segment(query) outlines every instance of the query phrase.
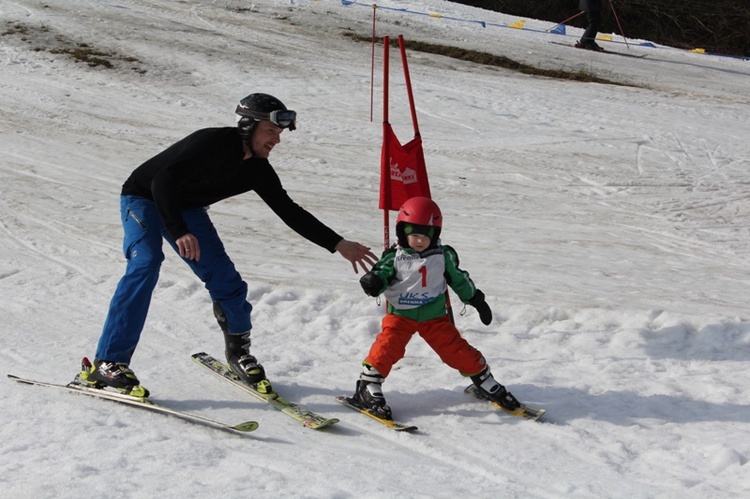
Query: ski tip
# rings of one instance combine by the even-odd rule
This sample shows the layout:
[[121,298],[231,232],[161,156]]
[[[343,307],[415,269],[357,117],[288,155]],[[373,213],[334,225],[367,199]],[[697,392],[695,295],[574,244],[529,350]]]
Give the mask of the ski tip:
[[243,433],[247,432],[251,432],[257,430],[259,426],[259,423],[255,421],[248,421],[232,426],[233,429]]
[[317,422],[311,423],[304,423],[304,427],[305,426],[312,429],[317,430],[329,427],[340,422],[339,418],[331,418],[324,421]]
[[527,412],[526,418],[532,421],[540,421],[543,416],[547,413],[547,409],[535,409],[534,413]]
[[391,428],[395,431],[400,432],[405,432],[409,433],[418,431],[420,429],[416,426],[407,426],[403,427],[395,427]]
[[409,433],[418,431],[419,429],[417,426],[409,424],[403,423],[393,420],[383,420],[384,424],[391,429],[398,432],[404,432]]

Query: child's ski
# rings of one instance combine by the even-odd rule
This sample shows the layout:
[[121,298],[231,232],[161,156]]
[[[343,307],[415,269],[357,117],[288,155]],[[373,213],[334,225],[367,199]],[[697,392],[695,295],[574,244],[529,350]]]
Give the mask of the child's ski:
[[22,378],[8,373],[7,377],[20,383],[66,390],[116,402],[179,418],[186,421],[234,433],[245,433],[255,431],[259,426],[257,422],[251,421],[233,425],[173,409],[155,403],[149,399],[87,386],[74,381],[66,385],[45,382]]
[[264,392],[257,390],[241,381],[236,375],[229,370],[225,364],[206,353],[201,352],[192,355],[193,360],[219,377],[242,389],[256,398],[269,404],[295,419],[311,429],[320,429],[334,424],[340,421],[335,418],[328,418],[303,408],[296,404],[282,397],[272,389],[270,383],[267,382],[262,385],[267,386],[270,391]]
[[418,429],[416,426],[404,424],[396,421],[382,418],[361,407],[351,398],[343,396],[337,396],[336,400],[342,404],[363,414],[379,422],[389,428],[396,431],[414,431]]
[[513,411],[508,410],[498,403],[493,401],[490,401],[478,392],[475,385],[469,385],[464,391],[465,393],[473,396],[478,399],[487,401],[497,408],[511,415],[535,421],[539,420],[547,411],[545,409],[537,408],[523,404],[517,409]]

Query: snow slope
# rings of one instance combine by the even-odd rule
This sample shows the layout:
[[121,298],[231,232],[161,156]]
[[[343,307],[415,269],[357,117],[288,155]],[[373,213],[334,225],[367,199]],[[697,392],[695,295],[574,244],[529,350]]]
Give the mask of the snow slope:
[[[536,77],[411,51],[409,62],[433,194],[445,214],[444,242],[453,246],[494,310],[495,322],[486,328],[471,308],[456,320],[467,338],[484,353],[498,378],[522,400],[548,408],[547,424],[513,420],[462,394],[465,382],[416,337],[383,388],[397,418],[421,427],[417,434],[394,434],[336,403],[333,396],[352,392],[362,359],[378,331],[383,309],[362,293],[349,264],[292,234],[253,193],[216,204],[210,212],[248,286],[254,309],[254,350],[283,394],[342,423],[317,433],[203,373],[188,357],[199,350],[220,354],[223,346],[207,294],[178,257],[168,254],[144,334],[132,365],[153,396],[168,406],[232,422],[257,419],[262,426],[249,437],[238,437],[81,396],[1,382],[0,487],[8,497],[228,497],[682,497],[746,497],[750,489],[747,464],[750,453],[750,322],[747,318],[750,158],[749,62],[615,40],[608,49],[648,55],[642,59],[584,52],[549,43],[576,38],[544,33],[550,23],[527,20],[524,31],[505,27],[517,18],[445,2],[384,0],[376,11],[378,34],[482,50],[543,67],[587,71],[627,85],[590,84]],[[0,285],[3,346],[0,361],[5,372],[59,382],[71,379],[83,354],[92,357],[109,300],[124,268],[118,212],[118,190],[132,168],[196,128],[233,124],[237,100],[257,90],[273,93],[299,113],[298,131],[286,134],[271,158],[291,196],[343,235],[381,250],[383,217],[377,210],[380,146],[381,74],[375,71],[375,118],[370,120],[370,44],[353,42],[346,34],[371,35],[372,6],[323,1],[7,0],[0,3]],[[391,122],[404,142],[412,133],[397,51],[392,51]],[[115,68],[91,67],[48,49],[83,44],[109,53]],[[488,21],[486,26],[450,18]]]

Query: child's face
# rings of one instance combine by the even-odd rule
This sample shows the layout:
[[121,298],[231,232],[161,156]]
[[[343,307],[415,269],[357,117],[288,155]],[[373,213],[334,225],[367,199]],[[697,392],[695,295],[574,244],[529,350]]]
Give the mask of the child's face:
[[409,234],[407,237],[407,241],[411,249],[420,252],[425,250],[429,247],[431,242],[431,238],[425,235],[419,234]]

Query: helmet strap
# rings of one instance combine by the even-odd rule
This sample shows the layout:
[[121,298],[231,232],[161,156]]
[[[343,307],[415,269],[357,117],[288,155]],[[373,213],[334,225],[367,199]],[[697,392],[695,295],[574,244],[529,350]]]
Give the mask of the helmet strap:
[[248,134],[240,133],[240,135],[242,140],[247,149],[250,153],[252,157],[257,157],[257,153],[254,150],[252,146],[252,138],[255,132],[256,124],[252,124],[254,125],[250,127],[250,130]]

